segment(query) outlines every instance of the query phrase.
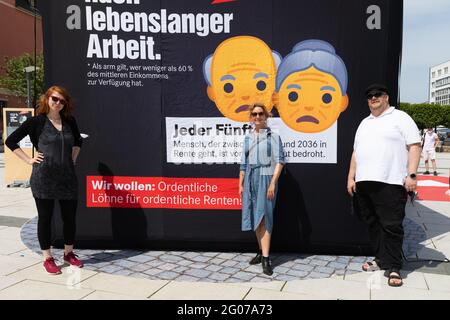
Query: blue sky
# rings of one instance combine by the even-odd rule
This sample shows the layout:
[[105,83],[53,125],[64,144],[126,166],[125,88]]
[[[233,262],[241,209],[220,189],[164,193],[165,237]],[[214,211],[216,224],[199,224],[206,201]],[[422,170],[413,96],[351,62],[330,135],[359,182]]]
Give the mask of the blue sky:
[[429,68],[434,65],[450,60],[450,0],[404,0],[404,15],[402,64],[401,68],[400,87],[400,100],[404,102],[419,103],[428,101],[428,78]]

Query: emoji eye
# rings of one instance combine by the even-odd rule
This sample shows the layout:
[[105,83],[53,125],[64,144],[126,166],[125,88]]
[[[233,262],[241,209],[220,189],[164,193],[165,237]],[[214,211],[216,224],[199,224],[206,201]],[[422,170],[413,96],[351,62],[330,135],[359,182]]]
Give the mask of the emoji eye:
[[322,97],[322,101],[327,104],[329,104],[332,100],[332,96],[328,93],[324,94]]
[[230,93],[232,92],[234,88],[232,84],[230,83],[226,83],[224,86],[224,90],[226,93]]
[[258,81],[256,85],[256,86],[259,91],[264,91],[266,88],[266,83],[263,81]]
[[288,96],[288,99],[292,102],[294,102],[298,100],[298,93],[293,91],[294,92],[290,92]]

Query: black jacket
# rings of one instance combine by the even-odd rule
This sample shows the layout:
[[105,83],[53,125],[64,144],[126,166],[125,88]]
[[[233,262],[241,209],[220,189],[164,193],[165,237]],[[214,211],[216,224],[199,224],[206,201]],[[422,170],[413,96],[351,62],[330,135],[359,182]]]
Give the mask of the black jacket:
[[[19,142],[25,137],[26,137],[28,134],[33,145],[37,150],[39,138],[41,134],[46,120],[46,115],[41,114],[30,118],[27,120],[6,139],[5,143],[10,150],[13,151],[19,147]],[[62,119],[63,125],[69,125],[73,134],[74,138],[74,146],[81,147],[82,143],[82,138],[79,132],[78,126],[74,117],[71,117],[67,119]]]

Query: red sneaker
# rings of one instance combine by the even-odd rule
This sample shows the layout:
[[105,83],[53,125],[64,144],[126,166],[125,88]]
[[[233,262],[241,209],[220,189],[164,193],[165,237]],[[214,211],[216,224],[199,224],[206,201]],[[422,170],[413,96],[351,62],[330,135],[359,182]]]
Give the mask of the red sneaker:
[[72,251],[67,254],[68,255],[64,254],[64,258],[63,258],[65,262],[73,266],[81,268],[83,267],[83,264],[81,260],[77,259],[77,255],[75,254]]
[[44,261],[43,265],[47,273],[54,275],[61,274],[61,270],[60,269],[55,263],[55,261],[53,257],[49,257]]

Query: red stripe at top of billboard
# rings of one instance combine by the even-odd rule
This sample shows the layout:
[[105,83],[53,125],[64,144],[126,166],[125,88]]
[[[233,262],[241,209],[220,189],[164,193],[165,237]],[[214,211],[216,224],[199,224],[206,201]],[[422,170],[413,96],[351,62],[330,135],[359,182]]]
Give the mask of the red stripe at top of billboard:
[[237,0],[215,0],[211,3],[213,4],[217,4],[230,2],[234,2]]

